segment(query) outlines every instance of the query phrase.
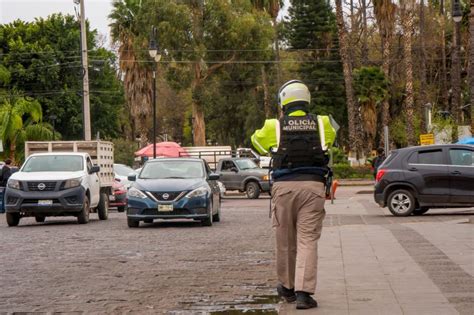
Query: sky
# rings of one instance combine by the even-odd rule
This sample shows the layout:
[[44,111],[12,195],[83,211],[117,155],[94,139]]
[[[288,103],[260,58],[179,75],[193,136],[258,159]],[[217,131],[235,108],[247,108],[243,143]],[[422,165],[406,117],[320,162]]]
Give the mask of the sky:
[[[6,24],[18,19],[26,21],[32,21],[37,17],[41,17],[45,18],[49,15],[60,12],[64,14],[70,14],[75,15],[74,7],[77,7],[78,13],[80,10],[79,5],[76,6],[72,0],[0,0],[0,24]],[[91,27],[97,29],[100,34],[105,35],[109,40],[109,26],[108,16],[112,8],[112,0],[85,0],[85,14],[91,25]]]
[[[49,15],[60,12],[64,14],[70,14],[75,15],[74,9],[76,6],[79,13],[80,8],[74,4],[73,0],[0,0],[0,24],[6,24],[18,19],[25,21],[32,21],[37,17],[41,17],[45,18]],[[92,28],[98,30],[99,34],[105,36],[107,45],[111,45],[110,40],[108,23],[109,25],[108,16],[112,9],[112,0],[85,0],[85,14]],[[287,14],[287,7],[290,0],[285,0],[285,9],[280,12],[280,16]]]

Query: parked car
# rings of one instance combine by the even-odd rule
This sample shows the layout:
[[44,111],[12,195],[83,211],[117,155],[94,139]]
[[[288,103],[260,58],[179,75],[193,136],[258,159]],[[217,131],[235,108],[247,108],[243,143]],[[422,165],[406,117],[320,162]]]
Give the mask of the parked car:
[[200,220],[204,226],[210,226],[215,222],[220,221],[220,192],[217,182],[219,175],[213,173],[204,160],[195,158],[164,158],[147,161],[139,175],[129,176],[129,180],[134,182],[128,191],[127,223],[129,227],[138,227],[140,220],[150,224],[156,219],[189,219]]
[[111,207],[116,207],[118,212],[123,212],[126,210],[127,204],[127,189],[122,182],[116,180],[113,185],[113,194],[109,196],[110,204]]
[[125,187],[126,188],[128,188],[131,184],[129,180],[128,181],[128,176],[133,173],[136,173],[136,171],[130,167],[124,164],[119,164],[115,163],[113,166],[115,174],[115,179],[122,183]]
[[245,191],[248,198],[251,199],[257,199],[260,195],[261,192],[270,192],[269,174],[268,169],[260,168],[251,158],[227,158],[219,160],[216,171],[220,174],[220,180],[225,187],[226,191],[233,190],[237,190],[241,192]]
[[393,151],[379,168],[376,177],[374,197],[376,202],[383,207],[387,206],[392,214],[396,216],[420,215],[426,212],[431,208],[460,207],[474,207],[474,146],[452,144],[450,145],[438,145],[411,147]]

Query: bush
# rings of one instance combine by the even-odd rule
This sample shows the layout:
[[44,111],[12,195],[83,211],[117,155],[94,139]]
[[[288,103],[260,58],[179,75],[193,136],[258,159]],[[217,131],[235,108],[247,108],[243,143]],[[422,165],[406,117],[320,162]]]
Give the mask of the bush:
[[336,164],[331,168],[333,169],[334,177],[340,179],[372,179],[373,177],[373,172],[370,166],[351,167],[350,165],[346,164]]
[[114,146],[114,163],[124,164],[129,166],[133,166],[134,160],[134,152],[138,150],[138,146],[136,142],[128,141],[124,139],[115,139],[113,140]]

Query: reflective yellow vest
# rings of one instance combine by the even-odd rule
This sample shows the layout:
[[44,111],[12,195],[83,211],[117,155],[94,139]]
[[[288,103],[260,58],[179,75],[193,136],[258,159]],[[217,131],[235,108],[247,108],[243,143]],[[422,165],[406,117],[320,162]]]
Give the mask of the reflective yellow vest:
[[[257,129],[251,137],[251,141],[255,149],[262,155],[267,155],[272,149],[275,150],[278,148],[279,140],[280,128],[278,119],[267,119],[262,129]],[[324,116],[318,115],[317,117],[319,134],[322,148],[325,151],[333,145],[336,137],[336,131],[331,124],[330,116]],[[303,110],[299,110],[289,114],[289,116],[305,116],[306,114]]]

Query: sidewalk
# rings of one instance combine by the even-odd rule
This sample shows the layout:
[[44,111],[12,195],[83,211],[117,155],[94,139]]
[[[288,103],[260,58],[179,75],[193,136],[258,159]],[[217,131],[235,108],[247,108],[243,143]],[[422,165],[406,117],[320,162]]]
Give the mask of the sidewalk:
[[[319,246],[319,261],[318,286],[315,296],[320,305],[317,309],[296,312],[294,304],[280,304],[279,314],[430,314],[474,314],[474,224],[469,224],[465,216],[440,222],[432,222],[431,217],[396,218],[388,216],[388,210],[379,208],[363,197],[358,195],[338,201],[333,205],[327,205],[328,220],[339,215],[346,217],[350,215],[362,217],[366,224],[348,224],[336,226],[325,226]],[[387,217],[376,215],[386,213]],[[445,215],[440,220],[446,219]]]

